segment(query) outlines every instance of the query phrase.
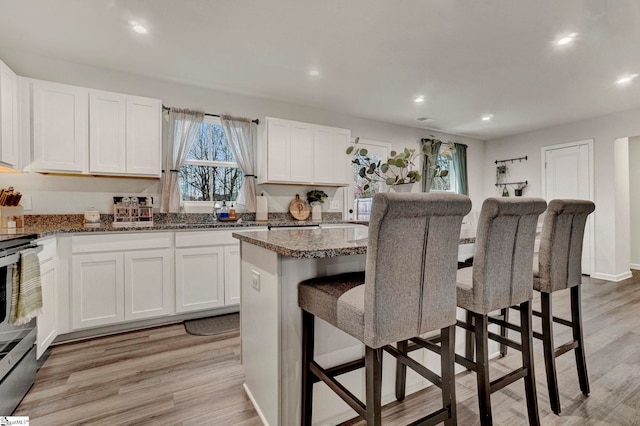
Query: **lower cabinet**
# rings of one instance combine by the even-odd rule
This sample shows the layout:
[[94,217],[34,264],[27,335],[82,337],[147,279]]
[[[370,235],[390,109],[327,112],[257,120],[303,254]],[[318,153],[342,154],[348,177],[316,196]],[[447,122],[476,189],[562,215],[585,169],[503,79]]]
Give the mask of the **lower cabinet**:
[[228,230],[201,232],[184,232],[176,233],[176,311],[180,313],[227,306],[238,305],[240,301],[240,261],[239,242],[232,237],[232,231]]
[[129,235],[119,243],[122,234],[72,237],[71,296],[71,314],[72,330],[113,324],[125,321],[144,319],[174,314],[174,299],[173,260],[171,244],[171,233]]
[[57,313],[58,311],[56,269],[57,258],[56,253],[56,237],[37,242],[43,248],[38,255],[40,263],[40,271],[43,307],[43,313],[37,317],[37,339],[36,354],[38,359],[42,355],[58,335],[58,329],[57,325],[58,319]]

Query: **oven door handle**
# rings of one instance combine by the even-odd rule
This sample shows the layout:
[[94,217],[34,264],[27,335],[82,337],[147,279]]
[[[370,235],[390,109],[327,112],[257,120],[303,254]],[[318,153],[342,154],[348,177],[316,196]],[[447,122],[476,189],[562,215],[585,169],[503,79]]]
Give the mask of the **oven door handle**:
[[[8,256],[0,257],[0,268],[3,267],[15,264],[19,261],[20,257],[20,251],[18,251]],[[36,252],[37,253],[38,253],[42,252],[43,248],[40,244],[36,246],[29,246],[29,248],[34,248]]]

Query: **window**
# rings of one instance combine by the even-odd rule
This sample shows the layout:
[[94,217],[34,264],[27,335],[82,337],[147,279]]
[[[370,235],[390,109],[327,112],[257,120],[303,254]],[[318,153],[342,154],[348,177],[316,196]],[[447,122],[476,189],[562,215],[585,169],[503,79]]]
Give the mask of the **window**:
[[242,183],[243,175],[237,164],[229,145],[219,118],[213,117],[206,117],[201,126],[200,132],[184,163],[179,172],[183,200],[199,202],[224,201],[236,200]]
[[[449,158],[439,153],[434,160],[435,171],[435,176],[432,180],[431,185],[431,191],[456,192],[455,179],[455,171],[453,165],[453,161]],[[444,176],[440,176],[443,170],[448,171]]]

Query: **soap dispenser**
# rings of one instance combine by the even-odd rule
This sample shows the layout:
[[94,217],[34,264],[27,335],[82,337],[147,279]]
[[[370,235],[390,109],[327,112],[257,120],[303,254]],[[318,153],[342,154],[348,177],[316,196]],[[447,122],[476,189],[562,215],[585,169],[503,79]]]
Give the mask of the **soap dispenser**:
[[220,210],[220,211],[219,215],[220,219],[228,219],[229,217],[229,211],[225,201],[223,201],[223,204]]

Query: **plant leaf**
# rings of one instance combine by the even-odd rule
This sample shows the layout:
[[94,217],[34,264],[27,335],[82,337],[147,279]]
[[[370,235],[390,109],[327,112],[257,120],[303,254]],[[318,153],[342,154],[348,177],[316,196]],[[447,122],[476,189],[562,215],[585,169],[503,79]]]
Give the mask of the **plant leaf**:
[[365,156],[368,154],[368,150],[364,148],[361,148],[360,151],[360,155]]
[[353,150],[354,152],[354,148],[353,146],[349,146],[346,151],[346,154],[352,154]]

